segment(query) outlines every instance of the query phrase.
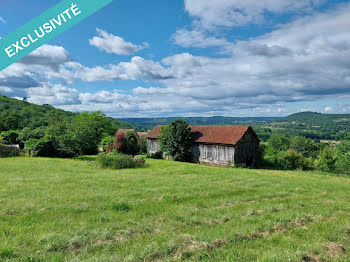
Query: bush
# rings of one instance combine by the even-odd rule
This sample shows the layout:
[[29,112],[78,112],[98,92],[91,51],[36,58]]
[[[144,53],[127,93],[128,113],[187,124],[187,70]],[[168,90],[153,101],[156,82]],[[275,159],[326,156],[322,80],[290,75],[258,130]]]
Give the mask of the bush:
[[278,157],[277,157],[280,167],[284,170],[294,170],[300,168],[302,163],[303,157],[300,153],[298,153],[292,150],[286,150],[288,151],[283,151],[278,153]]
[[334,149],[330,147],[325,147],[322,151],[318,157],[316,161],[316,165],[319,170],[326,172],[335,172],[335,165],[337,161],[337,157],[336,153]]
[[144,166],[145,164],[145,160],[141,158],[135,157],[133,159],[134,163],[138,166]]
[[163,152],[161,151],[156,152],[155,154],[151,155],[148,154],[147,156],[150,158],[155,159],[163,159]]
[[148,150],[148,146],[147,137],[146,136],[142,136],[141,138],[141,142],[140,153],[143,154],[147,153],[148,152],[147,148]]
[[0,158],[11,157],[16,157],[20,155],[20,150],[18,148],[2,145],[0,145]]
[[66,149],[59,146],[58,143],[49,139],[40,139],[32,148],[33,152],[33,156],[38,157],[56,157],[69,158],[74,156],[74,152],[73,152],[68,148]]
[[113,136],[107,136],[103,137],[100,143],[100,148],[101,146],[106,153],[107,149],[111,147],[115,142],[115,137]]
[[20,144],[19,138],[18,140],[19,135],[17,131],[8,131],[6,132],[2,132],[1,135],[2,139],[2,143],[8,145]]
[[107,149],[110,151],[114,149],[120,153],[122,153],[128,155],[133,155],[133,156],[139,153],[140,152],[140,148],[138,140],[135,133],[131,131],[118,131],[115,136],[115,141],[113,145]]
[[336,172],[342,174],[350,175],[350,152],[348,153],[347,153],[338,157],[338,158],[335,165]]
[[109,154],[101,153],[97,156],[96,161],[101,167],[106,168],[116,169],[133,168],[140,167],[144,165],[144,160],[140,159],[134,158],[132,156],[121,154]]
[[261,166],[279,169],[284,170],[294,170],[298,169],[305,170],[310,170],[314,169],[314,162],[312,158],[306,158],[300,153],[296,152],[290,149],[286,151],[280,151],[275,154],[265,154],[261,163],[260,164]]
[[311,157],[316,158],[320,151],[320,145],[314,142],[312,139],[304,137],[299,136],[295,136],[290,139],[290,149],[291,149],[301,154],[305,157]]

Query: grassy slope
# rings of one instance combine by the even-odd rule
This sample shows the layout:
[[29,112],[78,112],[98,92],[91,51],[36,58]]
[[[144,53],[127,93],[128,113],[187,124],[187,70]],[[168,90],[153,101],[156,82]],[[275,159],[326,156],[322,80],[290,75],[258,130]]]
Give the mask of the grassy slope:
[[345,262],[350,254],[350,208],[349,201],[350,179],[343,177],[338,177],[302,172],[288,172],[219,168],[157,160],[148,160],[149,167],[140,169],[116,171],[98,169],[87,161],[47,159],[0,159],[0,260],[27,261],[121,261],[185,260],[244,261],[301,261],[306,255],[316,256],[320,259]]

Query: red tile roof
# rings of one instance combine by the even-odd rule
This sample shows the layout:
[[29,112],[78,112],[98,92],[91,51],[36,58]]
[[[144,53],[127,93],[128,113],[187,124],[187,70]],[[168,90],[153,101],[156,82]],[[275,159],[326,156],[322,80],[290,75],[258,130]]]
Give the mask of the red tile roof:
[[138,136],[141,138],[146,136],[149,134],[146,132],[137,132]]
[[[200,143],[210,143],[219,144],[236,145],[236,143],[240,141],[243,136],[251,126],[189,126],[193,135],[195,139],[195,142]],[[148,134],[147,138],[153,139],[157,138],[159,133],[162,126],[158,125]]]

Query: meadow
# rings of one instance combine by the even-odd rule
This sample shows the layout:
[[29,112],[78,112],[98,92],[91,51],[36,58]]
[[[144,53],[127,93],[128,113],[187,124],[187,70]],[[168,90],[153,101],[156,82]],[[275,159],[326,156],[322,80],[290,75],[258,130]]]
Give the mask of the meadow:
[[98,168],[90,157],[79,160],[38,158],[16,158],[0,159],[0,261],[209,261],[350,261],[350,178],[314,172],[257,170],[249,169],[211,167],[195,164],[147,159],[147,167],[114,171]]

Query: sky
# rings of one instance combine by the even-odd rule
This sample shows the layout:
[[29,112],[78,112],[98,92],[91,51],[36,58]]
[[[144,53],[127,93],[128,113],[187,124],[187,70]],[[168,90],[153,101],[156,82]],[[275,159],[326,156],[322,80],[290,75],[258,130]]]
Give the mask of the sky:
[[[118,118],[184,116],[283,116],[302,111],[312,111],[326,113],[350,113],[350,1],[299,0],[115,0],[112,3],[11,66],[0,72],[0,95],[21,99],[25,96],[29,102],[40,104],[50,104],[58,108],[71,111],[89,111],[100,110],[109,116]],[[56,4],[59,0],[0,0],[0,38],[5,36]]]

